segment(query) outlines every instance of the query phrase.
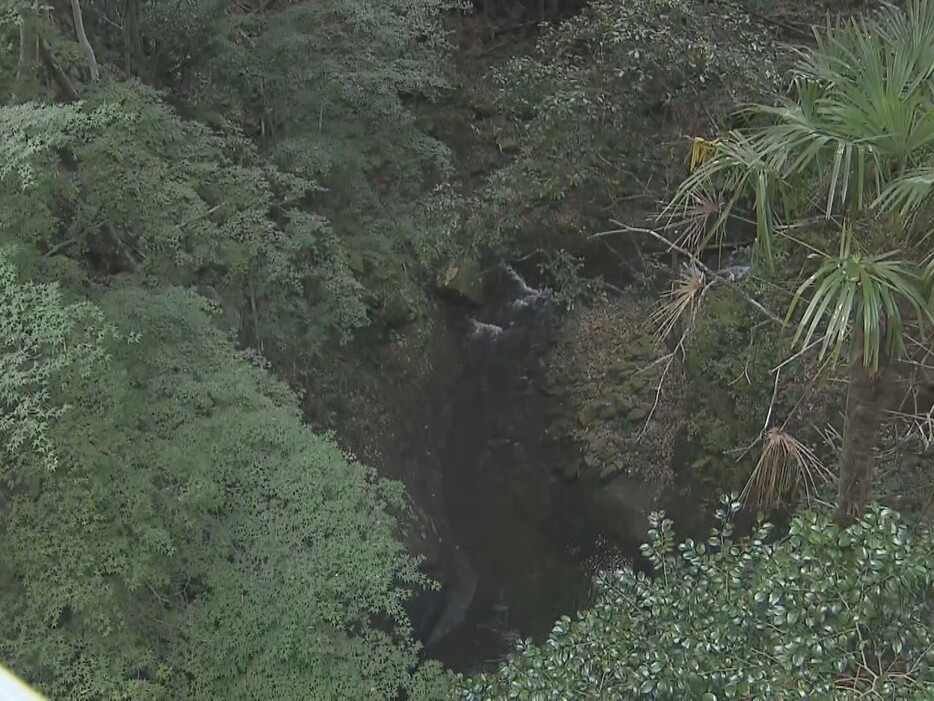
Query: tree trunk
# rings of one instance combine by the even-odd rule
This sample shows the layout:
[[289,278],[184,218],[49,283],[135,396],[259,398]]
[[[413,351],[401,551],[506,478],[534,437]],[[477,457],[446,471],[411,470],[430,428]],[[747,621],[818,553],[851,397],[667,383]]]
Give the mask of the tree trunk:
[[99,70],[94,51],[88,39],[84,28],[83,21],[82,11],[78,0],[71,0],[71,6],[76,33],[79,45],[85,57],[91,76],[91,80],[95,82],[100,80]]
[[38,38],[35,13],[23,9],[21,13],[20,36],[19,57],[13,97],[15,102],[23,102],[35,98],[37,93]]
[[138,65],[142,63],[143,53],[139,27],[139,0],[125,0],[124,13],[125,71],[127,78],[131,77],[135,71],[139,73]]
[[885,359],[881,357],[879,370],[875,372],[863,362],[862,353],[856,352],[850,362],[845,424],[840,469],[839,488],[835,519],[841,527],[849,527],[861,517],[868,501],[873,476],[875,448],[887,406],[886,399],[891,393],[886,384],[892,381],[890,368],[885,365]]
[[79,98],[77,92],[54,55],[51,53],[51,48],[45,40],[39,37],[39,56],[41,61],[55,84],[59,98],[64,102],[68,103],[76,101]]

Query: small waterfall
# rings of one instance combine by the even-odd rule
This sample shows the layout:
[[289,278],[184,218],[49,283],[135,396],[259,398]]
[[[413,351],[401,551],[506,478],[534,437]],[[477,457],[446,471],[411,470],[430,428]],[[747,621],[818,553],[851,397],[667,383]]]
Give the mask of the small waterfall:
[[504,329],[500,326],[496,324],[483,322],[473,319],[470,320],[471,332],[471,337],[475,339],[485,339],[493,341],[497,340],[503,333]]
[[503,267],[506,275],[513,283],[517,290],[519,296],[511,303],[510,307],[514,310],[519,310],[536,307],[541,303],[549,299],[551,295],[551,291],[547,288],[541,289],[532,288],[512,266],[508,265]]
[[529,285],[525,280],[512,266],[503,265],[504,274],[498,292],[483,314],[487,320],[470,319],[469,339],[476,342],[485,342],[488,348],[494,346],[501,350],[503,343],[508,339],[512,342],[526,338],[539,326],[538,321],[548,316],[541,313],[552,296],[551,289],[536,289]]

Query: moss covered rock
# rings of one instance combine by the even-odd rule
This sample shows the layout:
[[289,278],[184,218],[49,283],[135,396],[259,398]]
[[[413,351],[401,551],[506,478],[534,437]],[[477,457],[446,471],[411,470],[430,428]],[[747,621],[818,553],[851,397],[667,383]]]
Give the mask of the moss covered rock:
[[[649,482],[663,484],[670,482],[673,475],[671,460],[675,437],[682,426],[680,404],[682,377],[680,367],[660,361],[668,350],[654,338],[646,322],[649,316],[648,302],[627,296],[582,312],[568,321],[549,358],[549,390],[566,398],[575,409],[576,421],[567,421],[559,427],[580,444],[586,468],[606,481],[623,474]],[[662,391],[657,390],[663,374]]]
[[485,297],[485,289],[482,271],[477,263],[470,259],[462,259],[450,263],[442,270],[437,279],[437,286],[440,292],[456,301],[479,307],[483,304]]

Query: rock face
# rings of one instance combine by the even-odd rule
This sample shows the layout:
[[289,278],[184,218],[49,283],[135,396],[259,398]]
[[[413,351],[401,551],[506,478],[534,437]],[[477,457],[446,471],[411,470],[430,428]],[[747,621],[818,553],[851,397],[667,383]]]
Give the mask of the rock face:
[[482,306],[485,300],[485,289],[482,271],[477,263],[469,259],[461,259],[461,260],[449,263],[438,276],[436,283],[439,292],[452,301],[476,307]]
[[[575,409],[574,421],[557,429],[570,435],[581,448],[586,467],[604,482],[623,475],[646,484],[670,484],[673,479],[673,443],[680,426],[681,370],[674,364],[667,368],[664,359],[667,349],[655,339],[649,322],[650,310],[640,300],[624,298],[605,302],[602,306],[584,311],[568,323],[549,360],[550,391],[565,397]],[[663,373],[662,392],[658,390]]]
[[657,506],[657,501],[664,490],[660,483],[648,483],[634,479],[624,474],[618,474],[607,482],[595,496],[594,505],[596,516],[602,523],[606,524],[607,530],[620,540],[631,538],[645,539],[649,528],[649,515]]

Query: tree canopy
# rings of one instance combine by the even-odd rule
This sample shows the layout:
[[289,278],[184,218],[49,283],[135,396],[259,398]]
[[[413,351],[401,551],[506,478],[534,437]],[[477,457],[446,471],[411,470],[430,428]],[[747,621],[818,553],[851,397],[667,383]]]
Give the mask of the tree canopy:
[[[3,365],[23,367],[23,353],[31,359],[21,383],[36,389],[13,397],[4,387],[4,428],[12,422],[12,437],[32,438],[38,455],[27,461],[22,439],[6,441],[18,458],[3,471],[2,619],[4,659],[53,698],[101,697],[128,698],[306,697],[311,691],[329,698],[389,697],[422,681],[409,676],[417,655],[402,604],[411,588],[425,583],[399,541],[389,510],[400,507],[401,491],[345,456],[335,445],[303,428],[292,392],[272,379],[256,358],[235,350],[208,301],[178,287],[155,290],[121,284],[99,296],[99,311],[85,303],[65,305],[55,288],[18,283],[4,258],[4,296],[17,302],[5,307],[4,329],[20,329]],[[88,314],[117,332],[81,341],[86,332],[75,321]]]
[[867,694],[885,698],[920,699],[929,697],[934,680],[930,672],[934,646],[929,593],[934,577],[928,565],[934,544],[928,529],[913,530],[892,511],[875,507],[854,527],[843,531],[821,512],[805,511],[795,516],[786,534],[777,539],[771,526],[763,523],[747,538],[736,538],[731,519],[742,505],[725,498],[718,512],[719,524],[705,541],[676,544],[671,521],[656,513],[643,551],[653,567],[651,575],[628,568],[605,574],[598,581],[597,603],[574,619],[562,617],[543,644],[524,643],[497,673],[484,674],[462,685],[461,699],[530,698],[676,699],[771,698],[847,698]]
[[[691,171],[673,197],[679,251],[695,264],[736,214],[755,217],[755,285],[792,286],[784,321],[751,296],[757,288],[734,287],[782,328],[792,320],[801,355],[818,344],[817,360],[845,355],[851,370],[839,509],[804,508],[781,530],[760,523],[748,538],[734,534],[737,500],[725,499],[708,540],[676,544],[671,520],[653,515],[642,571],[628,566],[600,576],[594,603],[575,618],[564,616],[544,643],[525,642],[497,670],[460,678],[424,656],[405,608],[415,594],[433,587],[399,525],[413,509],[402,486],[342,449],[334,434],[306,425],[298,394],[313,395],[373,339],[428,332],[431,279],[466,251],[499,257],[534,220],[580,230],[655,177],[671,180],[669,135],[726,113],[740,95],[764,100],[779,84],[779,48],[750,12],[732,4],[658,0],[592,3],[561,24],[540,27],[535,49],[492,70],[506,127],[497,145],[507,164],[469,192],[452,184],[453,150],[425,121],[424,107],[449,94],[450,21],[468,10],[459,0],[181,0],[55,0],[49,5],[0,1],[0,661],[51,699],[370,699],[844,697],[849,694],[925,699],[933,687],[932,532],[869,500],[875,439],[889,405],[879,386],[925,365],[934,313],[934,266],[929,233],[934,133],[934,2],[918,0],[828,29],[798,58],[788,99],[744,112],[740,127],[695,142]],[[684,276],[698,295],[667,298],[682,310],[712,312],[707,279],[694,268]],[[752,324],[699,323],[707,342],[743,346]],[[777,376],[761,441],[813,455],[773,432]],[[713,360],[704,369],[717,377],[735,374],[735,365]],[[742,372],[768,373],[768,359],[756,358]],[[574,265],[556,252],[556,276]],[[820,261],[788,253],[801,245]],[[754,399],[769,401],[770,382]]]
[[[406,509],[403,491],[303,424],[297,396],[271,372],[296,380],[369,323],[381,324],[383,299],[401,285],[417,307],[418,260],[414,243],[422,169],[443,167],[445,150],[418,129],[408,103],[417,95],[442,89],[438,60],[445,50],[441,3],[316,3],[259,14],[212,3],[129,3],[121,8],[91,2],[79,9],[97,54],[92,69],[70,6],[41,15],[22,4],[0,15],[3,60],[16,66],[16,79],[0,81],[15,98],[0,107],[0,371],[0,435],[3,441],[0,481],[0,659],[51,698],[440,698],[447,676],[434,663],[423,663],[404,606],[413,592],[431,585],[402,543],[396,517]],[[378,192],[370,182],[379,167],[398,188]]]

